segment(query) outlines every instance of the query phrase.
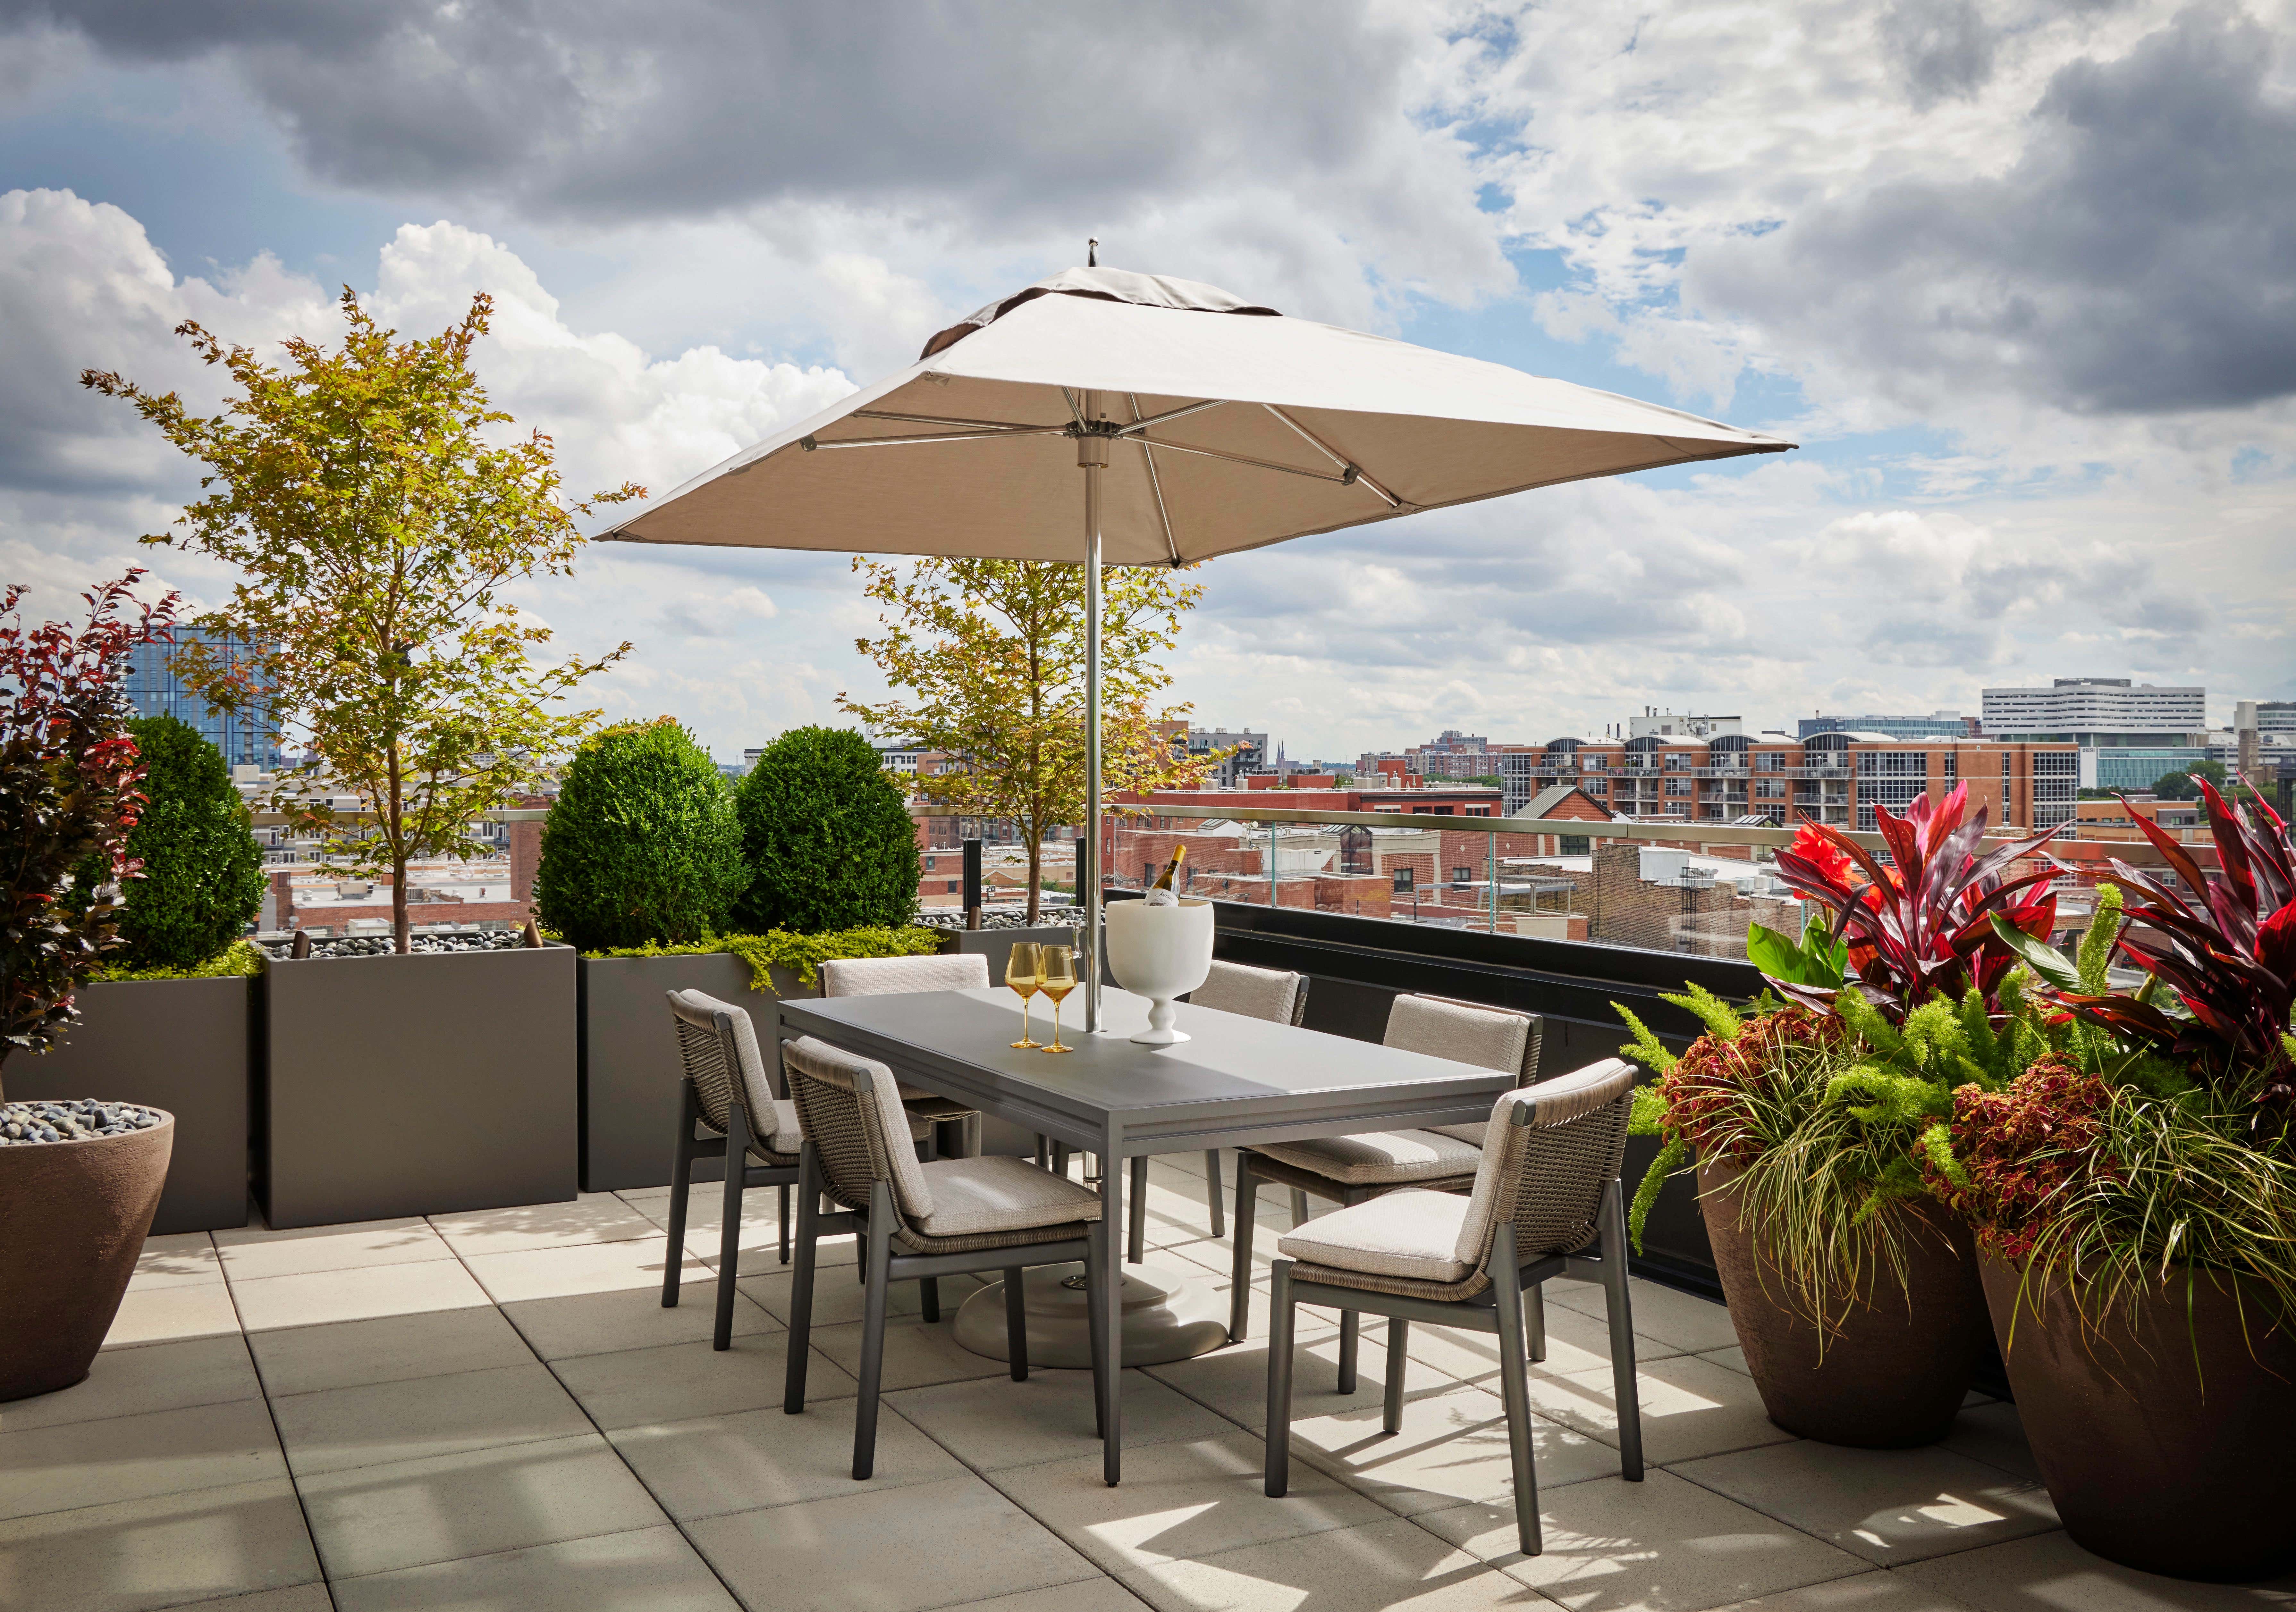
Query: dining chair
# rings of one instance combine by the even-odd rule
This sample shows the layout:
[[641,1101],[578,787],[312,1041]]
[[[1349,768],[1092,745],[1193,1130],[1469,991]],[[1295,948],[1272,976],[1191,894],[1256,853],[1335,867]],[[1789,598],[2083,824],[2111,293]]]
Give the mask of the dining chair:
[[743,1192],[750,1187],[774,1185],[779,1189],[779,1260],[791,1262],[791,1191],[800,1179],[800,1135],[796,1112],[788,1098],[777,1094],[747,1011],[695,990],[667,991],[684,1068],[672,1164],[668,1259],[661,1302],[665,1308],[679,1305],[692,1166],[696,1158],[723,1158],[726,1161],[713,1348],[730,1347]]
[[[985,987],[991,984],[986,957],[979,953],[943,953],[882,958],[831,960],[821,963],[819,970],[824,998]],[[980,1153],[982,1116],[955,1100],[945,1098],[902,1082],[898,1086],[904,1105],[912,1116],[935,1125],[955,1125],[959,1132],[958,1156],[972,1156]]]
[[[1480,1165],[1485,1125],[1479,1123],[1263,1144],[1239,1150],[1233,1242],[1230,1341],[1242,1342],[1248,1326],[1258,1188],[1262,1179],[1290,1187],[1294,1228],[1307,1221],[1309,1195],[1349,1205],[1405,1187],[1459,1193],[1470,1188]],[[1502,1071],[1524,1086],[1535,1081],[1543,1026],[1538,1015],[1423,994],[1405,994],[1392,1002],[1382,1044]],[[1351,1382],[1357,1342],[1352,1314],[1342,1316],[1342,1362]],[[1544,1316],[1534,1301],[1533,1360],[1545,1358]]]
[[[1400,1432],[1411,1322],[1496,1334],[1521,1551],[1541,1553],[1525,1332],[1525,1297],[1555,1275],[1595,1281],[1604,1289],[1622,1478],[1642,1481],[1643,1456],[1620,1170],[1635,1084],[1633,1066],[1609,1059],[1550,1081],[1509,1092],[1495,1103],[1470,1194],[1406,1190],[1341,1208],[1283,1234],[1273,1265],[1265,1478],[1266,1494],[1282,1498],[1288,1485],[1295,1309],[1302,1304],[1388,1316],[1382,1431]],[[1341,1392],[1353,1392],[1353,1371],[1342,1365]]]
[[[1204,982],[1187,999],[1192,1005],[1297,1027],[1303,1024],[1310,980],[1303,974],[1214,961]],[[1218,1149],[1206,1150],[1205,1158],[1211,1234],[1215,1240],[1226,1236],[1224,1191]],[[1132,1184],[1132,1203],[1145,1207],[1144,1171]],[[1131,1257],[1137,1261],[1142,1256],[1136,1249]]]
[[[865,1480],[873,1470],[889,1283],[988,1270],[1004,1273],[1010,1377],[1024,1382],[1029,1372],[1023,1273],[1028,1266],[1080,1261],[1085,1264],[1096,1409],[1111,1354],[1101,1295],[1104,1278],[1091,1227],[1103,1212],[1097,1194],[1018,1158],[996,1155],[920,1161],[901,1141],[906,1127],[895,1079],[888,1067],[808,1036],[783,1043],[783,1057],[802,1132],[796,1267],[790,1310],[784,1412],[803,1412],[817,1242],[824,1232],[852,1232],[859,1239],[866,1286],[852,1477]],[[841,1208],[824,1213],[824,1195]]]

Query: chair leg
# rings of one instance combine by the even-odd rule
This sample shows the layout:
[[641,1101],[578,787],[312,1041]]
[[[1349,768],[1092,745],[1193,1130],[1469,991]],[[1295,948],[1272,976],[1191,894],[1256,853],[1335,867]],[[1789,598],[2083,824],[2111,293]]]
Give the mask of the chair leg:
[[939,1306],[937,1278],[926,1277],[919,1280],[922,1318],[926,1324],[936,1324],[939,1319]]
[[1211,1236],[1215,1240],[1226,1236],[1222,1179],[1218,1150],[1211,1149],[1205,1151],[1205,1162],[1208,1184],[1208,1201]]
[[866,1237],[867,1281],[856,1412],[853,1475],[856,1481],[867,1480],[873,1474],[888,1293],[892,1209],[890,1184],[879,1181],[873,1187]]
[[1499,1366],[1508,1431],[1520,1548],[1526,1556],[1539,1556],[1543,1548],[1535,1470],[1521,1291],[1513,1226],[1503,1223],[1497,1230],[1488,1264],[1496,1281],[1496,1315],[1499,1334]]
[[1229,1344],[1242,1344],[1248,1332],[1258,1182],[1246,1154],[1239,1153],[1234,1199]]
[[1049,1139],[1041,1133],[1035,1136],[1033,1161],[1039,1168],[1050,1169],[1051,1144]]
[[1407,1365],[1408,1322],[1400,1316],[1389,1319],[1386,1345],[1387,1364],[1382,1430],[1390,1435],[1400,1432]]
[[1128,1213],[1128,1259],[1134,1264],[1144,1263],[1145,1255],[1145,1235],[1149,1159],[1144,1154],[1130,1160]]
[[693,1130],[700,1113],[696,1089],[690,1079],[682,1079],[678,1130],[674,1148],[667,1260],[661,1302],[664,1307],[676,1307],[679,1301],[693,1146]]
[[779,1245],[778,1249],[780,1264],[790,1264],[791,1257],[791,1186],[784,1182],[778,1189]]
[[1012,1379],[1016,1382],[1026,1381],[1029,1374],[1028,1343],[1026,1329],[1026,1297],[1024,1282],[1025,1270],[1015,1266],[1004,1272],[1004,1295],[1008,1344],[1008,1358]]
[[1614,1379],[1614,1394],[1620,1439],[1621,1476],[1628,1481],[1642,1482],[1644,1461],[1637,1379],[1627,1259],[1628,1247],[1621,1185],[1615,1179],[1606,1189],[1601,1213],[1601,1255]]
[[1295,1187],[1291,1190],[1290,1199],[1292,1224],[1295,1229],[1311,1216],[1308,1197],[1304,1191]]
[[1524,1291],[1524,1318],[1529,1361],[1543,1363],[1546,1357],[1546,1331],[1544,1306],[1543,1283],[1534,1283]]
[[796,1250],[786,1354],[784,1412],[796,1415],[803,1411],[809,1347],[809,1336],[822,1196],[818,1158],[809,1141],[801,1147]]
[[725,1171],[713,1349],[721,1352],[730,1348],[736,1280],[739,1272],[739,1248],[742,1197],[751,1135],[745,1104],[737,1099],[731,1104]]
[[1052,1169],[1054,1174],[1067,1177],[1069,1169],[1070,1148],[1064,1143],[1054,1141],[1052,1145]]
[[1292,1289],[1292,1260],[1278,1259],[1273,1264],[1265,1451],[1265,1493],[1271,1498],[1282,1498],[1288,1490],[1289,1428],[1292,1412],[1294,1310]]

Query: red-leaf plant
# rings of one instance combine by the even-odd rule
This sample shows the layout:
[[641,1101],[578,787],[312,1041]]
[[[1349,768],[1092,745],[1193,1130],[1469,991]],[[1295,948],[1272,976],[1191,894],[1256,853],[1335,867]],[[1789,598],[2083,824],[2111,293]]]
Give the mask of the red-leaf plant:
[[0,1062],[17,1049],[45,1050],[76,1016],[73,995],[101,953],[118,943],[116,899],[70,901],[71,871],[92,855],[103,859],[114,885],[141,872],[126,845],[144,802],[139,752],[123,725],[135,712],[123,685],[127,657],[138,644],[167,641],[179,595],[170,593],[156,605],[138,603],[130,592],[143,570],[133,569],[84,595],[90,610],[86,626],[51,622],[27,628],[17,617],[23,586],[10,586],[0,599]]
[[2262,1073],[2259,1102],[2282,1108],[2296,1103],[2296,1045],[2291,1039],[2292,1010],[2296,1010],[2296,833],[2267,804],[2229,805],[2205,780],[2200,781],[2222,871],[2207,875],[2185,847],[2133,807],[2128,814],[2194,896],[2189,899],[2152,874],[2112,858],[2115,881],[2143,900],[2126,908],[2131,925],[2120,936],[2119,952],[2175,993],[2184,1014],[2133,995],[2055,994],[2055,999],[2079,1018],[2192,1064],[2204,1080],[2237,1071]]
[[[2046,941],[2054,925],[2055,904],[2047,871],[2005,880],[2003,871],[2055,837],[2062,827],[1979,855],[1988,817],[1982,806],[1966,820],[1966,785],[1959,782],[1939,803],[1918,796],[1902,817],[1877,806],[1875,817],[1895,866],[1883,866],[1841,831],[1806,819],[1792,847],[1777,855],[1778,874],[1790,887],[1832,913],[1831,928],[1848,945],[1845,980],[1893,1024],[1926,1001],[1963,999],[1973,986],[1991,1011],[1998,1009],[1997,988],[2021,959],[1992,931],[1991,918],[1998,912],[2018,929]],[[1780,993],[1823,1012],[1834,1005],[1831,988],[1772,978]]]

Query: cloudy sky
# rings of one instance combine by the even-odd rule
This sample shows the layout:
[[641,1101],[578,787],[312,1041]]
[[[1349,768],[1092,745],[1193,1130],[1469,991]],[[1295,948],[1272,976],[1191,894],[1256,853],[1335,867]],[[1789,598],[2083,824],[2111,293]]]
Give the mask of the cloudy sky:
[[[1351,757],[1456,727],[1515,741],[1600,729],[1647,705],[1738,713],[1766,727],[1812,711],[1974,711],[1980,686],[2081,673],[2208,685],[2219,719],[2237,698],[2296,698],[2296,2],[1805,0],[1665,5],[1418,4],[736,6],[684,0],[324,4],[281,0],[0,0],[0,579],[31,582],[47,605],[137,554],[199,601],[220,597],[219,574],[132,540],[168,522],[193,478],[132,412],[76,386],[88,365],[215,396],[169,331],[186,316],[240,341],[334,334],[331,296],[348,282],[404,331],[439,330],[481,289],[499,308],[479,362],[499,402],[554,434],[576,488],[639,480],[658,492],[913,356],[930,331],[1103,245],[1105,262],[1205,280],[1292,315],[1373,330],[1792,435],[1800,453],[1554,489],[1216,561],[1175,671],[1200,720],[1268,728],[1296,755]],[[873,623],[840,557],[704,554],[603,544],[572,582],[527,597],[570,648],[638,645],[597,694],[615,715],[676,714],[726,757],[875,687],[850,640]]]

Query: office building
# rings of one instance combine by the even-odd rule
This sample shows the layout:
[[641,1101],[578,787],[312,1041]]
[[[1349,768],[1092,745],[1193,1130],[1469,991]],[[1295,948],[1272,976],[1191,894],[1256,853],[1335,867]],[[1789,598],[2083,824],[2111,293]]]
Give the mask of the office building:
[[170,664],[183,648],[195,642],[214,646],[227,667],[241,663],[243,653],[229,640],[198,627],[179,625],[173,629],[173,642],[139,644],[131,652],[125,688],[140,716],[172,716],[196,729],[222,752],[227,765],[275,772],[283,763],[276,735],[271,729],[268,708],[258,700],[232,712],[211,711],[205,698],[189,687]]
[[1742,732],[1742,718],[1737,716],[1710,716],[1666,711],[1654,708],[1645,708],[1644,711],[1629,718],[1627,737],[1633,739],[1651,737],[1689,737],[1708,739]]
[[1177,749],[1184,744],[1188,756],[1202,758],[1220,751],[1229,752],[1216,764],[1207,763],[1206,782],[1222,788],[1235,788],[1242,778],[1265,767],[1273,753],[1267,732],[1188,727],[1182,741],[1176,726],[1173,736]]
[[2082,748],[2160,743],[2167,734],[2192,735],[2206,731],[2205,687],[2135,684],[2126,678],[2059,678],[2049,687],[1985,688],[1981,693],[1982,728],[1985,738],[2046,741],[2071,741]]
[[1980,723],[1956,711],[1938,711],[1925,716],[1880,715],[1837,716],[1818,715],[1799,720],[1796,737],[1806,740],[1819,733],[1838,732],[1868,733],[1895,739],[1979,737]]

